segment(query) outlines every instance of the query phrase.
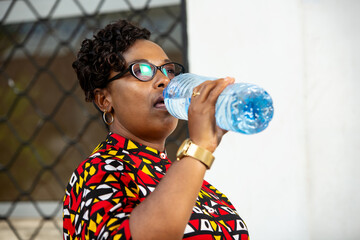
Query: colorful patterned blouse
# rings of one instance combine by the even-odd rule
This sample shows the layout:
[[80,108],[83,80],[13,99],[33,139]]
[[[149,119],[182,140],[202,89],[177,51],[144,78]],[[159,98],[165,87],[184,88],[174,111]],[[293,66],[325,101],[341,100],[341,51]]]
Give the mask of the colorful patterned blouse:
[[[81,163],[72,175],[67,187],[63,207],[63,236],[64,240],[73,239],[132,239],[129,227],[129,217],[132,210],[152,192],[171,165],[171,161],[167,158],[166,154],[124,138],[111,132],[105,141],[99,144],[90,157]],[[184,234],[184,239],[231,239],[248,240],[248,232],[246,226],[226,196],[219,192],[215,187],[204,181],[189,222],[186,227]]]

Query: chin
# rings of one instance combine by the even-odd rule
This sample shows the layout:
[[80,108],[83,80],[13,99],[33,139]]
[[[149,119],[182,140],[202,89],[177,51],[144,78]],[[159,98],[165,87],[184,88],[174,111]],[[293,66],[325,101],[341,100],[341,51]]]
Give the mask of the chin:
[[170,115],[168,118],[167,118],[162,122],[160,128],[161,126],[162,131],[166,131],[167,132],[167,136],[168,136],[172,133],[173,133],[176,128],[178,124],[178,119]]

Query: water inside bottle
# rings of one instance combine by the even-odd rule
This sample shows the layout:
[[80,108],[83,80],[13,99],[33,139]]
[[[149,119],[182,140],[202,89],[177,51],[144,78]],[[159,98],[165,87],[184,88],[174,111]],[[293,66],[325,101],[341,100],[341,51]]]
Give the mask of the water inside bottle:
[[187,116],[189,106],[190,104],[191,98],[166,98],[164,99],[166,107],[169,113],[175,117],[182,120],[188,120],[188,114]]
[[[272,100],[269,94],[261,88],[253,84],[243,83],[238,83],[227,86],[220,95],[216,104],[216,121],[218,126],[224,129],[246,134],[254,134],[262,131],[267,127],[273,116],[273,111]],[[192,89],[204,80],[211,79],[191,74],[182,74],[173,79],[164,91],[165,105],[170,114],[179,119],[186,120],[188,119],[188,111],[191,99]]]
[[[230,130],[246,134],[252,134],[257,133],[263,130],[267,127],[269,122],[272,118],[273,112],[272,101],[270,97],[267,93],[260,93],[258,90],[254,91],[248,88],[246,93],[238,94],[224,94],[219,96],[218,102],[216,108],[216,113],[217,123],[221,128]],[[224,104],[227,106],[220,106]]]

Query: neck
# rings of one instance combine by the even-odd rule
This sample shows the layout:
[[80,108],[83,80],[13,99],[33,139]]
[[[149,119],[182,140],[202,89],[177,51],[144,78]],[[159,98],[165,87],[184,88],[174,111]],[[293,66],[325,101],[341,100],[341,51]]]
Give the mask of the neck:
[[165,150],[165,144],[167,136],[155,138],[149,138],[144,136],[140,137],[132,133],[126,129],[122,127],[123,128],[110,127],[110,131],[128,139],[132,140],[143,145],[153,148],[159,151],[164,152]]

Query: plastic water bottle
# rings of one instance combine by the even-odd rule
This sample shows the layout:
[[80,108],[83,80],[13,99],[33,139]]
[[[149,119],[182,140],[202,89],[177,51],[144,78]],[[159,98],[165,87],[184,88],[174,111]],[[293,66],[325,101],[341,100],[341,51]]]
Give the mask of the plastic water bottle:
[[[245,134],[252,134],[260,132],[267,127],[273,116],[273,104],[270,95],[263,89],[254,84],[244,83],[233,83],[235,84],[228,85],[219,96],[216,105],[215,116],[217,125],[223,129],[238,132]],[[218,78],[200,76],[193,74],[187,73],[185,74],[181,74],[172,79],[168,85],[164,90],[163,94],[166,107],[169,113],[178,119],[187,120],[188,118],[188,109],[190,104],[193,88],[207,80],[214,80]]]

